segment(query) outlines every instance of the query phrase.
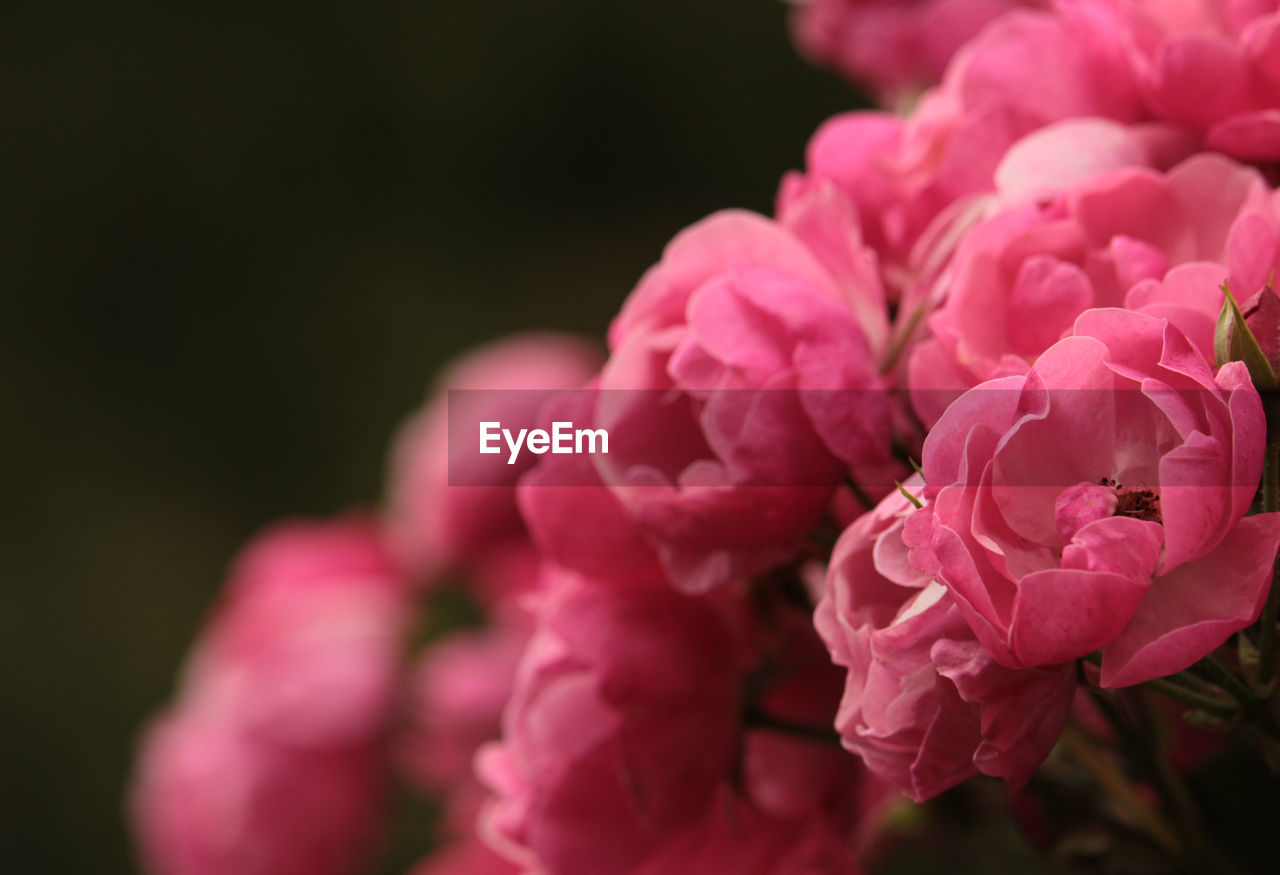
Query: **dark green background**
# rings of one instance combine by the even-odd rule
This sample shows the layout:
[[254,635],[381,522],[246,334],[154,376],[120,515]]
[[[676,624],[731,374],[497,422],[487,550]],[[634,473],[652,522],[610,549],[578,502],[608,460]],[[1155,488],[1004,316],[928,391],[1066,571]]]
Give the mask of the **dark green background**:
[[258,528],[284,514],[323,514],[378,500],[387,441],[442,362],[477,342],[523,328],[566,328],[599,335],[630,286],[677,229],[722,206],[768,209],[779,174],[801,162],[806,137],[824,117],[854,104],[851,90],[798,61],[787,42],[784,5],[773,0],[538,0],[299,3],[54,2],[0,7],[0,473],[5,487],[0,631],[4,704],[0,770],[0,868],[10,872],[117,873],[135,870],[122,825],[122,795],[137,726],[170,695],[178,667],[233,551]]

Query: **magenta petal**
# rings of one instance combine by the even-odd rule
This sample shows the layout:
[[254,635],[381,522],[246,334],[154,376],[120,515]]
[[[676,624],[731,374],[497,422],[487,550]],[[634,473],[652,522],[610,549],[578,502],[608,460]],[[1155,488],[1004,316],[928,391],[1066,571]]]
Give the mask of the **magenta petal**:
[[1256,210],[1245,213],[1237,220],[1230,231],[1226,250],[1232,289],[1239,301],[1243,301],[1268,283],[1280,242],[1280,231],[1272,217],[1261,211]]
[[1124,630],[1103,650],[1102,683],[1104,687],[1124,687],[1183,670],[1219,646],[1228,636],[1256,620],[1271,584],[1274,560],[1280,541],[1280,514],[1266,514],[1243,518],[1209,556],[1181,566],[1158,578]]
[[1188,37],[1166,43],[1156,60],[1159,82],[1156,100],[1161,110],[1173,119],[1195,125],[1207,126],[1218,118],[1245,110],[1249,102],[1249,71],[1244,58],[1237,47],[1224,40],[1201,37]]
[[1151,583],[1150,578],[1133,578],[1114,573],[1071,569],[1050,569],[1029,575],[1021,581],[1010,636],[1011,648],[1020,668],[1049,665],[1079,658],[1107,644],[1118,634],[1138,606]]
[[1206,138],[1207,146],[1243,160],[1263,162],[1273,162],[1280,158],[1280,110],[1266,109],[1232,116],[1211,127]]
[[1229,448],[1200,432],[1192,432],[1182,446],[1166,454],[1160,464],[1160,503],[1165,533],[1166,550],[1162,568],[1169,569],[1193,559],[1214,545],[1222,535],[1221,530],[1228,519],[1230,492],[1230,466],[1225,454]]

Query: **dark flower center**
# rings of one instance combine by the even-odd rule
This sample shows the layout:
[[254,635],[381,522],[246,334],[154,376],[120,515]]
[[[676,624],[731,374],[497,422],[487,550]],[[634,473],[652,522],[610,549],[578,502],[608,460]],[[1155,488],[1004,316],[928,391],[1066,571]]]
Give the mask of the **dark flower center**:
[[1117,503],[1115,514],[1158,523],[1163,523],[1160,508],[1160,497],[1149,489],[1128,489],[1110,477],[1103,477],[1100,481],[1101,485],[1112,489],[1116,492]]

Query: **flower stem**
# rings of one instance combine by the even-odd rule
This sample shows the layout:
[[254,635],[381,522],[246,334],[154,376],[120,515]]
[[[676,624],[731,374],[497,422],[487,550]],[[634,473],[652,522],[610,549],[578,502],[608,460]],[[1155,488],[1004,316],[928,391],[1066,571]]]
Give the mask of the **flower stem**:
[[1168,678],[1155,678],[1142,683],[1142,687],[1189,706],[1217,716],[1231,716],[1238,712],[1237,706],[1221,699],[1198,692]]
[[[1186,672],[1175,675],[1145,681],[1139,686],[1184,704],[1217,716],[1233,716],[1239,711],[1237,706],[1210,694],[1197,689],[1198,679]],[[1094,652],[1085,656],[1082,660],[1101,666],[1102,660],[1100,652]]]
[[880,370],[881,374],[889,374],[895,369],[913,334],[925,315],[928,308],[923,303],[913,310],[892,341],[884,362]]
[[845,484],[850,490],[853,495],[863,506],[867,510],[872,510],[876,507],[876,503],[853,477],[846,475],[845,480]]
[[1210,681],[1231,695],[1241,706],[1250,711],[1255,710],[1261,700],[1255,691],[1251,688],[1233,671],[1212,653],[1205,657],[1197,664],[1205,673]]
[[798,723],[772,716],[758,709],[748,709],[744,714],[744,724],[748,728],[768,730],[790,735],[809,740],[840,746],[841,737],[834,729]]
[[1106,791],[1119,808],[1128,814],[1131,819],[1165,850],[1175,854],[1181,849],[1177,834],[1161,814],[1150,806],[1137,789],[1113,765],[1102,758],[1085,735],[1073,726],[1068,726],[1064,731],[1060,741],[1067,754],[1089,773]]
[[1132,739],[1134,753],[1142,757],[1150,778],[1177,826],[1185,848],[1195,854],[1203,854],[1208,846],[1199,811],[1185,783],[1172,769],[1162,751],[1152,741],[1157,735],[1154,719],[1146,702],[1140,693],[1130,696],[1131,711],[1136,715],[1137,733]]
[[[1280,414],[1280,398],[1274,390],[1262,393],[1267,425],[1266,448],[1263,467],[1262,512],[1280,511]],[[1260,686],[1267,686],[1275,676],[1277,615],[1280,610],[1280,586],[1277,579],[1280,575],[1280,561],[1273,570],[1273,580],[1260,620],[1259,657],[1257,681]]]

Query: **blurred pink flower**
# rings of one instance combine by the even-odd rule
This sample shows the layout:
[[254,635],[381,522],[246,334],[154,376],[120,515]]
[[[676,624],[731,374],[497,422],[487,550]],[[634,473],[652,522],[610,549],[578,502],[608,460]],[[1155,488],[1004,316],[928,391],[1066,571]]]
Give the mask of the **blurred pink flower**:
[[634,870],[634,875],[790,875],[859,875],[863,870],[856,855],[851,850],[849,840],[822,818],[786,820],[768,817],[745,802],[733,799],[725,790],[709,809],[703,819],[672,835],[655,854]]
[[[538,457],[527,453],[508,466],[505,454],[480,456],[472,451],[478,444],[477,424],[481,421],[498,421],[523,427],[534,421],[553,391],[581,388],[601,364],[598,350],[582,340],[563,335],[533,333],[509,337],[469,352],[442,375],[425,407],[404,427],[395,444],[390,469],[388,527],[393,553],[409,572],[422,578],[446,568],[482,564],[494,550],[525,536],[515,502],[515,483]],[[455,423],[450,427],[450,390],[454,390]],[[451,470],[450,445],[454,446]]]
[[1280,9],[1270,2],[1221,2],[1217,0],[1185,0],[1175,3],[1152,0],[1110,0],[1123,18],[1127,52],[1142,96],[1153,116],[1183,124],[1203,135],[1207,146],[1247,161],[1274,162],[1280,159],[1280,66],[1276,61],[1280,47]]
[[998,16],[1022,6],[1039,5],[1036,0],[795,0],[790,25],[799,50],[814,63],[831,68],[869,88],[890,106],[910,98],[914,92],[938,83],[952,56]]
[[[635,522],[630,518],[616,495],[604,484],[590,454],[547,454],[521,479],[517,499],[531,538],[545,560],[598,581],[649,580],[659,571],[658,557]],[[544,419],[592,423],[598,399],[598,381],[593,380],[584,392],[566,393],[549,400]]]
[[1011,146],[1027,135],[1060,120],[1093,117],[1129,124],[1147,120],[1126,57],[1115,10],[1099,0],[1060,3],[1052,11],[1017,10],[1002,16],[956,54],[941,84],[927,93],[908,118],[868,110],[836,116],[821,125],[807,147],[805,172],[786,175],[778,192],[777,209],[782,216],[793,202],[828,184],[846,197],[858,216],[862,236],[877,255],[889,297],[915,308],[938,276],[940,258],[946,255],[995,187],[994,174]]
[[698,597],[678,593],[661,583],[609,585],[564,575],[544,592],[538,628],[520,667],[501,743],[482,749],[478,768],[496,795],[482,819],[482,832],[498,849],[528,868],[565,873],[703,872],[720,871],[808,871],[800,864],[826,860],[820,872],[853,872],[858,821],[883,798],[853,759],[837,748],[742,724],[743,696],[753,677],[770,683],[757,703],[773,716],[821,728],[829,723],[839,692],[839,673],[828,663],[806,622],[779,623],[777,612],[761,607],[755,629],[750,601],[732,586]]
[[479,746],[500,736],[502,712],[511,694],[516,668],[528,638],[528,629],[503,621],[482,630],[460,630],[429,646],[419,658],[406,684],[408,700],[405,721],[396,743],[399,768],[430,792],[449,791],[472,779],[472,760]]
[[730,620],[712,604],[681,595],[662,585],[615,588],[584,583],[566,576],[547,590],[538,628],[524,657],[506,716],[503,743],[482,750],[481,776],[499,796],[486,817],[486,828],[506,846],[557,874],[629,872],[666,835],[697,819],[709,804],[735,756],[739,702],[737,656]]
[[[676,587],[692,592],[763,569],[792,555],[823,511],[846,470],[885,463],[890,449],[889,404],[865,333],[850,311],[850,294],[798,236],[779,224],[745,211],[714,215],[679,234],[631,295],[610,330],[612,354],[601,375],[595,425],[610,431],[610,453],[594,458],[602,478],[655,548]],[[864,293],[882,299],[873,274]]]
[[143,741],[132,796],[135,827],[145,860],[156,875],[338,875],[358,870],[378,831],[384,787],[383,745],[398,676],[408,592],[394,574],[377,529],[371,520],[351,518],[329,523],[283,523],[263,533],[238,558],[223,597],[193,655],[176,705],[155,723]]
[[444,846],[419,863],[410,871],[409,875],[518,875],[525,870],[495,852],[476,835],[469,835]]

